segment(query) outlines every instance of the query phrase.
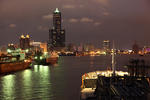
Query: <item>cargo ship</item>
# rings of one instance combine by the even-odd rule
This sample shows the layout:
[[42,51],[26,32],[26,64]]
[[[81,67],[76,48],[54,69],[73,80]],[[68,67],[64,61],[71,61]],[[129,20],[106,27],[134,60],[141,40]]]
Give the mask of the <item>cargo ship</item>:
[[31,60],[29,59],[25,59],[25,57],[19,55],[15,56],[9,55],[3,55],[1,56],[0,57],[0,74],[3,74],[17,71],[22,70],[30,67],[28,66],[31,64]]
[[25,60],[23,61],[9,62],[0,62],[0,74],[3,74],[17,71],[22,70],[28,68],[30,67],[28,66],[32,63],[31,62],[30,60]]

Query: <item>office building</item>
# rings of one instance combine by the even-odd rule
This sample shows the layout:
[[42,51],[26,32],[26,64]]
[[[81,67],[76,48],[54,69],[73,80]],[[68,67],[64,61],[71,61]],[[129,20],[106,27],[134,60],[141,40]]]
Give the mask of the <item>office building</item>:
[[109,52],[110,50],[110,41],[108,40],[104,40],[103,43],[103,48],[105,52]]

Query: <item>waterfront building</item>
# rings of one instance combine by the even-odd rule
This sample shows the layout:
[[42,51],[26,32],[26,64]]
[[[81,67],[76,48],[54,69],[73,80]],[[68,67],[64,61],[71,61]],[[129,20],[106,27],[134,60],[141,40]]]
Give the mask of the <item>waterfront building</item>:
[[138,54],[139,52],[139,47],[137,43],[135,42],[132,47],[132,50],[134,54]]
[[142,53],[145,54],[150,54],[150,46],[144,46],[142,49]]
[[62,29],[61,23],[62,23],[61,13],[58,9],[57,7],[56,9],[53,13],[53,25],[52,29],[49,30],[49,42],[52,47],[65,47],[65,31],[66,30]]
[[8,44],[7,49],[13,50],[17,49],[16,48],[14,44]]
[[104,51],[108,53],[109,51],[110,53],[110,41],[108,40],[104,40],[103,43],[103,47]]
[[73,51],[74,52],[75,51],[74,48],[75,45],[71,43],[70,42],[67,46],[67,51]]
[[32,46],[32,51],[35,52],[39,51],[43,52],[47,52],[48,47],[47,49],[47,43],[45,42],[38,42],[32,41],[31,43],[30,41],[31,48]]
[[30,36],[29,35],[23,36],[25,35],[21,35],[20,40],[20,48],[24,50],[27,49],[31,48],[30,47]]
[[1,54],[7,54],[7,46],[1,46],[0,48]]
[[40,44],[40,48],[41,48],[43,52],[47,52],[47,43],[42,43]]

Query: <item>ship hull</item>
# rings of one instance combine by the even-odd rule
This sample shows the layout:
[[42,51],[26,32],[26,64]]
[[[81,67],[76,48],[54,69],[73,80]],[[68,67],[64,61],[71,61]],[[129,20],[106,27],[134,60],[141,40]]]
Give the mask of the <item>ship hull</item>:
[[46,63],[51,64],[52,64],[52,65],[57,63],[58,59],[58,57],[51,57],[46,59]]
[[58,57],[51,57],[47,58],[40,60],[41,59],[35,60],[35,64],[40,65],[52,65],[57,63],[58,61]]
[[46,59],[41,59],[43,60],[38,59],[36,61],[35,59],[35,64],[38,65],[49,65],[46,63]]
[[18,62],[13,62],[1,63],[0,66],[0,74],[3,74],[17,71],[29,68],[29,64],[30,66],[31,62],[20,61]]

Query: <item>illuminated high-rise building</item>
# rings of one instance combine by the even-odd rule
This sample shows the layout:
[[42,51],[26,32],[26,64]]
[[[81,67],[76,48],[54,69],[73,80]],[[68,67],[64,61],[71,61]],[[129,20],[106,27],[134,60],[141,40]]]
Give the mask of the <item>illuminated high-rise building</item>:
[[104,40],[103,43],[103,49],[108,52],[110,49],[110,41],[108,40]]
[[61,13],[58,9],[57,7],[56,9],[53,13],[53,25],[52,29],[49,30],[49,37],[50,43],[52,47],[65,47],[65,31],[66,30],[62,29],[61,22],[62,21],[61,17]]
[[26,35],[26,37],[23,35],[21,35],[20,40],[20,48],[24,50],[27,49],[31,48],[30,47],[30,36],[28,35]]

